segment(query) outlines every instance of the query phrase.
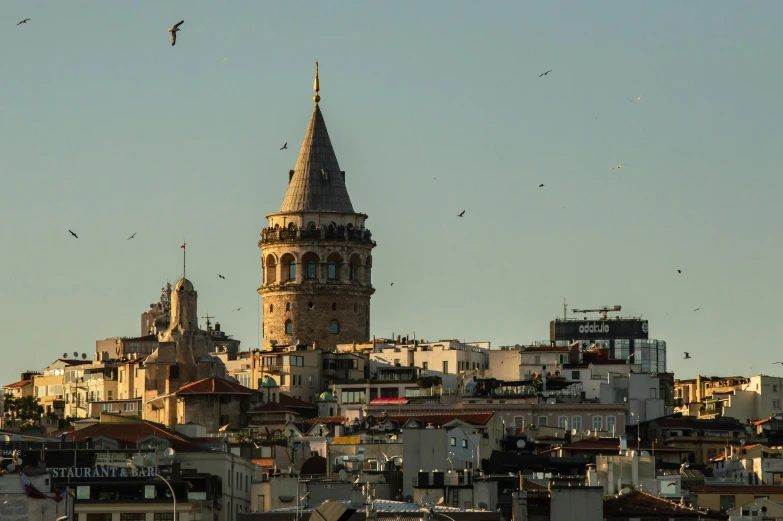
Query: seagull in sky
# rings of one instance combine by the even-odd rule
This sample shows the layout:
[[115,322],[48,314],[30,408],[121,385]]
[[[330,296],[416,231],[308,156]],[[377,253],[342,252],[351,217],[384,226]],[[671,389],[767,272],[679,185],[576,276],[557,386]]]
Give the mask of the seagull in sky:
[[465,213],[465,210],[464,210],[457,215],[459,217],[463,217]]
[[232,312],[239,311],[243,308],[240,307],[239,308],[232,310]]
[[393,281],[390,285],[391,286],[395,285],[394,284]]
[[621,169],[623,165],[621,164],[619,165],[618,165],[612,168],[615,169]]
[[699,307],[700,308],[695,308],[694,311],[695,312],[699,311],[701,308]]
[[773,362],[773,366],[775,364],[779,364],[783,365],[783,362]]
[[287,149],[287,142],[279,149],[282,150]]
[[642,95],[639,96],[631,100],[631,102],[640,100],[642,99]]
[[545,76],[549,74],[553,70],[549,70],[539,75],[539,78],[543,76]]
[[682,270],[678,269],[677,271],[680,275],[682,272]]
[[79,238],[78,235],[69,229],[68,231],[69,231],[72,236],[78,239]]
[[544,184],[540,184],[538,187],[540,188],[546,186]]
[[30,18],[26,18],[21,21],[17,23],[17,26],[23,24],[28,23],[26,22],[30,20]]
[[173,46],[175,45],[176,41],[176,32],[180,31],[179,26],[184,23],[184,19],[173,26],[173,27],[168,29],[168,32],[171,33],[172,45]]
[[224,279],[225,281],[225,277],[221,274],[218,274],[218,276],[220,279]]
[[130,240],[134,238],[136,234],[136,232],[135,232],[126,240]]
[[691,357],[689,353],[688,352],[684,352],[684,359],[691,359]]

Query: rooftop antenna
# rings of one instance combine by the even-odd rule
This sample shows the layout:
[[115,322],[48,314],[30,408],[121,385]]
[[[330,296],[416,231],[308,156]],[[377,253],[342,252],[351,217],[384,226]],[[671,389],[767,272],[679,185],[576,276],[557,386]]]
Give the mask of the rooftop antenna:
[[183,240],[183,244],[181,247],[183,250],[183,279],[187,278],[186,277],[186,243],[184,239]]
[[203,318],[205,318],[206,322],[206,331],[211,331],[211,325],[210,318],[215,318],[214,316],[210,317],[208,313],[208,311]]
[[564,313],[563,316],[563,320],[566,321],[567,319],[567,301],[565,296],[564,298],[563,305],[563,309]]

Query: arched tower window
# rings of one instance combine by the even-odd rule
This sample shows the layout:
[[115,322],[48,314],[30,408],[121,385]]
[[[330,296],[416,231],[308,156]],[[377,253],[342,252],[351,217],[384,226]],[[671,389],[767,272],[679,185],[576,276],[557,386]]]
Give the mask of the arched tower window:
[[358,274],[359,268],[361,264],[361,260],[358,254],[353,254],[350,258],[348,268],[348,279],[351,281],[358,281]]
[[280,260],[281,268],[281,282],[290,282],[296,281],[296,260],[292,254],[288,253],[282,256]]
[[335,335],[339,333],[340,331],[339,323],[335,320],[333,320],[330,324],[330,333]]
[[365,265],[365,280],[366,284],[371,284],[372,259],[372,257],[368,255]]
[[276,261],[274,255],[271,254],[266,256],[265,268],[265,272],[264,274],[266,283],[268,284],[276,282],[277,276],[276,267]]
[[335,281],[340,279],[340,267],[342,263],[342,257],[337,253],[331,253],[327,258],[327,280]]
[[304,255],[302,259],[306,269],[305,274],[306,278],[310,280],[318,279],[318,269],[317,269],[319,260],[318,255],[312,252],[309,252]]
[[308,230],[314,230],[316,229],[316,225],[313,221],[309,221],[307,226]]
[[293,324],[291,320],[287,320],[285,323],[285,331],[287,335],[292,335],[293,333]]
[[288,302],[286,304],[286,310],[287,312],[291,311],[291,304],[292,303]]

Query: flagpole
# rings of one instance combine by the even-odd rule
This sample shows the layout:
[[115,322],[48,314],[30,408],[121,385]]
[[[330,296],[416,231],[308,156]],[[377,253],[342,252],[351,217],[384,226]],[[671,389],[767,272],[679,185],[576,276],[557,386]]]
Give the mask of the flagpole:
[[182,245],[183,251],[183,279],[187,278],[186,277],[186,243],[183,238],[183,247]]

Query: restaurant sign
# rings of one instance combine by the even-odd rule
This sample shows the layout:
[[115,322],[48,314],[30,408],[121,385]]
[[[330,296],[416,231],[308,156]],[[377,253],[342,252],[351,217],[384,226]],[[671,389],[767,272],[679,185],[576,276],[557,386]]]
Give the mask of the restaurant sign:
[[55,467],[49,468],[53,479],[111,479],[155,477],[156,472],[154,467],[135,468],[96,466],[94,467]]

